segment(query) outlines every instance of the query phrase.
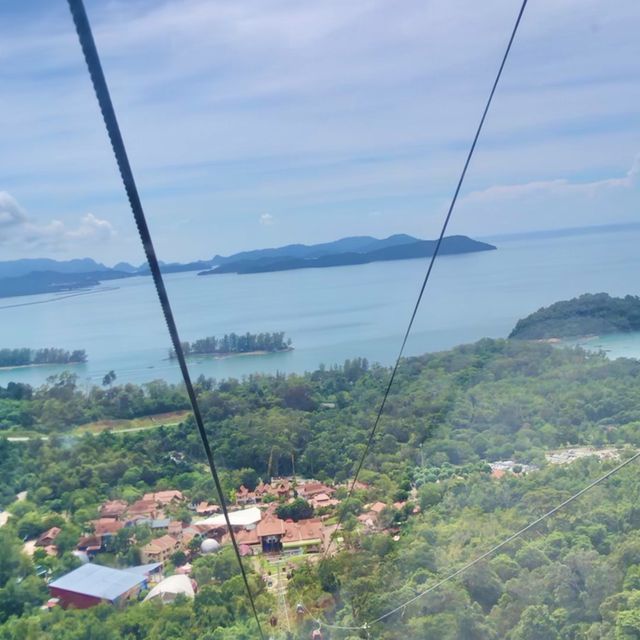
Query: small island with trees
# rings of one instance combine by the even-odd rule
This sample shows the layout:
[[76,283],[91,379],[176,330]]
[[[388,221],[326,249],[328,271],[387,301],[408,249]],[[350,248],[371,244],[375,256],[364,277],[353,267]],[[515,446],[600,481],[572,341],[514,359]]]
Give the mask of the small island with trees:
[[583,337],[587,336],[640,331],[640,297],[629,295],[623,297],[612,297],[605,292],[595,294],[584,294],[570,300],[560,301],[541,309],[518,321],[508,338],[530,340],[542,340]]
[[[232,332],[219,338],[212,336],[199,339],[193,342],[181,342],[185,356],[209,356],[224,357],[234,355],[255,355],[289,351],[293,350],[291,338],[285,338],[285,332],[270,332],[254,334],[248,332],[241,335]],[[176,351],[172,349],[168,352],[171,360],[176,358]]]
[[0,367],[14,367],[33,366],[51,364],[75,364],[87,362],[87,355],[85,350],[79,350],[69,351],[58,348],[43,348],[39,349],[21,348],[5,348],[0,350]]

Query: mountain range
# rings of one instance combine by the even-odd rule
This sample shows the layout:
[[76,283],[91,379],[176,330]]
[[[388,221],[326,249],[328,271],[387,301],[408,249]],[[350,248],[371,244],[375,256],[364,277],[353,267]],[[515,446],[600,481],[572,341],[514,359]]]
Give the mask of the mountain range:
[[[211,260],[201,260],[185,263],[160,263],[162,272],[169,273],[196,271],[201,275],[232,273],[244,274],[307,268],[318,268],[362,264],[379,261],[399,260],[426,257],[432,255],[436,240],[421,240],[405,234],[397,234],[381,240],[370,236],[347,237],[331,242],[311,245],[295,244],[280,247],[240,252],[229,256],[216,255]],[[103,281],[150,275],[148,264],[135,266],[126,262],[119,262],[111,268],[90,258],[59,261],[47,258],[0,261],[0,298],[14,296],[61,292],[95,287]],[[442,255],[492,250],[495,246],[463,236],[451,236],[443,239],[440,251]]]

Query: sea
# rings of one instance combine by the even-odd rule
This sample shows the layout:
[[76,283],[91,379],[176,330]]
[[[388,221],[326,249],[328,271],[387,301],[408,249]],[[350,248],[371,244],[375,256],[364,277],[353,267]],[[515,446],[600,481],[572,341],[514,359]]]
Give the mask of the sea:
[[[293,341],[293,351],[264,355],[241,355],[223,358],[201,357],[188,360],[192,377],[239,378],[255,373],[299,373],[337,364],[359,356],[388,366],[395,360],[428,263],[424,259],[340,267],[242,275],[198,276],[195,272],[165,275],[166,283],[181,339],[190,341],[207,336],[231,333],[284,331]],[[485,337],[506,338],[518,319],[550,303],[585,293],[607,292],[616,296],[640,293],[640,226],[635,227],[588,229],[556,234],[536,234],[490,239],[498,250],[437,258],[405,352],[407,356],[438,351]],[[93,290],[0,299],[0,347],[86,349],[89,361],[82,365],[25,367],[0,370],[0,386],[12,381],[38,385],[65,369],[75,373],[82,388],[101,383],[104,374],[113,369],[119,382],[145,383],[160,378],[174,383],[182,378],[176,363],[168,358],[169,338],[151,278],[139,277],[109,282]],[[640,333],[597,336],[581,343],[587,348],[605,351],[609,357],[640,357]]]

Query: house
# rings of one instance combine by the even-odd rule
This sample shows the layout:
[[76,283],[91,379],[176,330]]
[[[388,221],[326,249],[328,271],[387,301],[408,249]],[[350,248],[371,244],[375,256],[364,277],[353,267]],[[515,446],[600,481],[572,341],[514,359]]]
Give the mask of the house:
[[149,500],[141,499],[130,505],[127,511],[129,521],[132,520],[137,516],[147,517],[152,519],[156,517],[157,507],[154,500]]
[[101,518],[112,518],[119,519],[123,517],[127,511],[128,505],[126,501],[120,500],[114,500],[103,503],[100,509],[99,514]]
[[61,529],[57,527],[52,527],[46,531],[41,534],[36,541],[35,545],[39,547],[48,547],[54,544],[55,540],[60,533]]
[[195,508],[197,515],[204,516],[211,515],[220,511],[220,507],[217,505],[205,502],[200,502]]
[[338,505],[341,501],[331,498],[325,493],[319,493],[309,499],[309,503],[316,509],[324,507],[329,507]]
[[95,535],[102,538],[109,538],[115,535],[118,531],[124,527],[124,523],[122,521],[111,518],[100,518],[91,522],[93,529]]
[[168,535],[164,535],[151,541],[140,549],[141,559],[143,563],[160,562],[164,562],[170,558],[174,553],[180,549],[180,543],[174,538]]
[[320,494],[324,494],[330,498],[335,492],[335,489],[320,482],[311,481],[301,485],[298,489],[299,496],[308,500]]
[[169,521],[167,528],[167,534],[179,540],[182,538],[183,531],[182,522],[180,521]]
[[102,538],[94,535],[89,535],[81,537],[78,543],[76,548],[78,552],[83,552],[90,558],[94,557],[97,553],[101,551],[103,547],[102,544]]
[[[324,527],[320,519],[306,519],[295,522],[291,520],[283,521],[272,515],[268,515],[256,526],[255,533],[259,541],[262,551],[267,553],[293,549],[301,549],[311,552],[316,552],[322,549],[324,537]],[[251,545],[251,541],[243,539],[238,539],[239,544],[246,544]]]
[[143,500],[155,503],[159,507],[163,507],[175,503],[184,501],[185,499],[181,491],[175,490],[165,490],[156,492],[144,494]]
[[89,563],[83,565],[49,584],[48,588],[51,596],[59,599],[59,604],[64,608],[72,607],[78,609],[85,609],[105,602],[115,605],[121,605],[128,600],[136,597],[146,584],[145,576],[124,570],[119,570],[104,566]]
[[236,492],[236,503],[241,505],[252,504],[256,502],[256,497],[254,493],[250,491],[242,484]]

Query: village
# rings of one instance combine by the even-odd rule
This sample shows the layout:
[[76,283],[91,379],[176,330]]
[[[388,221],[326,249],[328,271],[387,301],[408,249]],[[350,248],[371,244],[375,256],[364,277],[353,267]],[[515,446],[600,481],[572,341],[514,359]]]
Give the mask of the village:
[[[49,582],[50,598],[42,608],[88,608],[104,602],[119,605],[140,599],[173,602],[178,595],[193,598],[199,587],[193,575],[193,561],[200,557],[215,554],[232,545],[231,536],[225,518],[217,504],[205,502],[193,503],[179,490],[168,489],[147,493],[130,504],[121,498],[104,502],[99,509],[99,517],[91,521],[86,531],[78,541],[73,554],[82,563],[79,567]],[[347,495],[347,485],[333,486],[318,481],[275,477],[270,483],[259,482],[252,490],[242,485],[235,492],[235,503],[229,506],[229,519],[241,556],[247,559],[261,576],[268,588],[276,593],[282,590],[283,582],[300,560],[316,561],[326,552],[332,553],[342,547],[343,539],[337,529],[337,510],[342,501],[337,495]],[[390,525],[392,518],[382,516],[404,509],[417,513],[420,509],[407,502],[386,503],[374,501],[365,505],[356,518],[359,533],[385,532],[397,538],[398,529]],[[109,567],[101,561],[123,537],[137,549],[140,564],[122,568]],[[25,546],[31,553],[40,548],[48,555],[57,555],[56,539],[61,529],[53,527]],[[136,532],[141,525],[152,532],[152,540],[137,546]],[[365,495],[369,487],[360,481],[355,488]],[[190,517],[181,519],[176,516],[187,509]]]

